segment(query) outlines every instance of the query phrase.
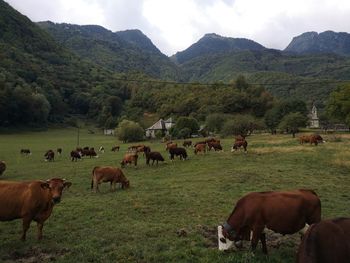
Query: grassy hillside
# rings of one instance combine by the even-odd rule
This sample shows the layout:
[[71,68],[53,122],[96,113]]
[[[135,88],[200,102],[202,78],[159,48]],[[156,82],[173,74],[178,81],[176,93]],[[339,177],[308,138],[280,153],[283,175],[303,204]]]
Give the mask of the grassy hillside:
[[[0,222],[0,236],[2,243],[0,250],[0,262],[43,262],[54,260],[58,262],[256,262],[295,262],[294,257],[299,239],[298,235],[282,237],[268,234],[269,257],[262,255],[260,247],[254,256],[248,251],[221,253],[216,248],[216,227],[225,221],[239,198],[248,192],[300,188],[312,188],[319,194],[322,204],[322,218],[350,215],[349,203],[350,199],[349,158],[350,135],[343,135],[340,143],[330,142],[331,138],[326,136],[327,143],[317,146],[301,145],[289,136],[254,135],[248,138],[248,153],[239,152],[231,153],[229,149],[233,139],[222,139],[225,152],[211,152],[204,155],[193,155],[193,149],[189,150],[189,160],[185,161],[176,160],[171,163],[162,143],[156,142],[148,143],[152,149],[161,151],[167,162],[156,167],[146,167],[144,158],[140,155],[138,168],[128,167],[122,170],[131,183],[131,189],[109,192],[109,185],[103,184],[99,195],[90,192],[91,169],[97,165],[118,165],[129,144],[121,144],[121,151],[117,153],[109,152],[111,146],[118,143],[114,137],[91,134],[84,130],[80,131],[80,145],[97,147],[103,144],[107,151],[97,159],[85,159],[74,164],[68,159],[69,151],[77,145],[77,130],[54,130],[47,132],[0,135],[0,160],[6,160],[8,168],[0,180],[22,180],[45,179],[53,177],[64,177],[73,183],[70,189],[64,192],[61,203],[56,206],[51,216],[44,226],[44,239],[40,243],[36,239],[36,224],[31,224],[26,242],[19,241],[22,221]],[[43,162],[43,154],[48,148],[63,147],[63,155],[51,163]],[[19,152],[20,148],[30,148],[34,153],[30,156],[20,156]]]

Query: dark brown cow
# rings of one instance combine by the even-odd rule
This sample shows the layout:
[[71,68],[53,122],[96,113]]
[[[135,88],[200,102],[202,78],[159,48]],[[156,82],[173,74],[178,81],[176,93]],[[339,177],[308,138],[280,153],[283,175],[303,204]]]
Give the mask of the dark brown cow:
[[21,238],[24,242],[26,238],[26,233],[32,220],[37,221],[38,231],[38,240],[42,239],[42,231],[44,223],[51,215],[54,204],[59,203],[62,195],[62,191],[65,187],[69,187],[71,183],[59,178],[55,178],[45,181],[18,182],[2,181],[0,183],[0,221],[9,221],[21,218],[23,219],[23,230]]
[[158,152],[146,152],[146,164],[149,165],[150,165],[150,160],[152,160],[152,166],[156,160],[156,162],[157,166],[158,165],[158,161],[162,161],[163,163],[164,159],[163,156]]
[[99,185],[103,182],[110,182],[110,190],[115,192],[116,188],[116,183],[121,183],[122,187],[122,189],[127,188],[130,186],[129,179],[128,181],[120,168],[107,166],[105,167],[94,167],[92,173],[91,187],[94,191],[95,192],[99,191]]
[[121,146],[113,146],[111,150],[111,151],[115,152],[118,151],[119,153],[120,147]]
[[297,263],[346,263],[350,262],[350,218],[335,218],[337,219],[325,220],[318,223],[311,225],[307,232],[305,233],[298,250]]
[[185,148],[178,147],[180,148],[174,147],[176,148],[171,148],[169,149],[170,157],[171,160],[174,160],[174,156],[180,156],[180,160],[186,160],[187,158],[187,153]]
[[0,161],[0,176],[3,174],[6,169],[6,163],[4,161]]
[[20,152],[22,155],[31,155],[32,154],[30,150],[31,149],[21,149]]
[[82,155],[82,153],[80,151],[74,150],[72,151],[71,151],[70,155],[71,157],[71,161],[78,161],[76,160],[81,159]]
[[214,151],[221,151],[223,150],[221,144],[218,142],[209,142],[207,143],[209,151],[212,151],[210,150],[214,149]]
[[53,150],[48,150],[45,154],[44,156],[46,161],[54,161],[54,158],[55,154]]
[[185,147],[189,147],[192,146],[192,141],[190,140],[186,140],[183,142],[183,146]]
[[207,138],[205,141],[205,143],[214,142],[220,143],[220,140],[215,138]]
[[315,192],[311,190],[302,190],[271,192],[254,192],[246,195],[238,201],[233,211],[224,225],[222,233],[225,238],[220,240],[225,243],[227,237],[230,241],[235,241],[235,245],[238,247],[242,240],[249,240],[250,232],[252,231],[251,247],[254,251],[260,239],[261,240],[263,252],[267,254],[266,239],[264,229],[267,228],[273,231],[284,235],[296,233],[304,228],[307,224],[311,224],[319,222],[321,218],[321,204],[320,200]]
[[95,148],[91,148],[89,149],[83,149],[82,154],[82,156],[89,156],[91,158],[93,157],[98,158],[98,156],[94,149]]
[[130,164],[134,163],[135,166],[137,166],[137,163],[138,157],[137,153],[130,153],[126,154],[121,162],[121,166],[124,167],[125,167],[126,164]]
[[200,144],[206,144],[206,141],[198,141],[200,142],[196,142],[194,145],[194,147],[195,147]]
[[199,152],[205,153],[206,151],[206,144],[197,144],[195,147],[194,154],[197,154]]
[[137,153],[142,152],[144,155],[146,152],[150,152],[151,150],[152,149],[148,146],[143,145],[139,147],[138,147],[136,151]]

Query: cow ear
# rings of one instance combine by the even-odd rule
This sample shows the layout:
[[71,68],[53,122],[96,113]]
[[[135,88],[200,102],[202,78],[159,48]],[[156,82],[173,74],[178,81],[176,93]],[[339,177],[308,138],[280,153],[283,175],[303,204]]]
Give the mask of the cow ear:
[[71,182],[64,182],[64,184],[63,184],[65,188],[69,188],[72,184]]
[[49,184],[46,182],[41,182],[41,187],[44,189],[49,188]]

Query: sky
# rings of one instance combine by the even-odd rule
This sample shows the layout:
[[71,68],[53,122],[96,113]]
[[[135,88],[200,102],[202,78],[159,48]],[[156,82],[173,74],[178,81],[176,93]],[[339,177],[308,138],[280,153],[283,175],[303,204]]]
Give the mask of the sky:
[[157,47],[165,54],[169,56],[185,49],[197,41],[207,33],[215,33],[226,37],[241,38],[247,38],[257,42],[268,48],[283,49],[289,44],[292,38],[306,32],[312,31],[321,32],[328,30],[339,32],[350,32],[350,0],[345,0],[4,0],[34,22],[49,20],[58,23],[69,23],[83,25],[89,25],[93,24],[100,25],[114,32],[130,29],[138,29],[148,36]]

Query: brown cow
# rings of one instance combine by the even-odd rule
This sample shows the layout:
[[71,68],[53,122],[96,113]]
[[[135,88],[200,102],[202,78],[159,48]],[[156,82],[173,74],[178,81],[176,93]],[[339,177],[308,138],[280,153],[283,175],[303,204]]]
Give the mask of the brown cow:
[[94,149],[95,148],[86,149],[84,148],[82,152],[82,156],[89,156],[91,160],[92,157],[98,158],[98,156]]
[[120,147],[121,146],[113,146],[111,150],[111,151],[115,152],[118,151],[119,153]]
[[233,211],[224,225],[222,233],[224,237],[220,241],[225,242],[227,237],[230,241],[235,241],[235,245],[238,247],[242,240],[249,240],[250,232],[252,231],[251,247],[254,251],[260,239],[261,240],[263,253],[267,254],[266,239],[264,229],[268,228],[283,235],[296,233],[304,228],[306,224],[311,224],[319,222],[321,218],[321,204],[320,200],[315,192],[311,190],[301,190],[270,192],[255,192],[247,194],[238,201]]
[[128,148],[129,151],[135,151],[140,147],[145,146],[143,145],[139,144],[141,145],[133,145],[129,147]]
[[137,153],[130,153],[126,154],[121,162],[121,166],[124,167],[125,167],[126,164],[130,164],[134,163],[135,166],[137,166],[137,163],[138,157]]
[[150,152],[151,150],[149,146],[141,145],[143,146],[138,147],[136,150],[137,153],[142,152],[143,154],[143,156],[146,152]]
[[170,158],[173,162],[174,159],[174,156],[180,156],[180,160],[186,160],[188,156],[185,148],[183,148],[179,147],[179,148],[176,147],[174,148],[175,147],[169,149],[170,156]]
[[167,143],[166,146],[166,151],[168,151],[172,148],[177,148],[177,143],[169,142],[171,143]]
[[115,192],[116,188],[116,183],[121,183],[122,187],[122,189],[127,188],[130,186],[129,180],[127,180],[122,171],[120,168],[107,166],[105,167],[94,167],[92,173],[91,187],[94,191],[95,192],[99,191],[99,185],[103,182],[110,182],[110,190]]
[[46,161],[54,161],[54,158],[55,154],[53,150],[48,150],[45,154],[44,156]]
[[214,142],[220,143],[220,140],[219,139],[211,138],[207,138],[205,141],[205,143]]
[[71,161],[78,161],[76,160],[81,159],[82,155],[82,153],[80,151],[74,150],[72,151],[71,151],[70,155],[71,157]]
[[21,155],[31,155],[32,154],[30,150],[31,149],[21,149],[20,151]]
[[209,151],[211,151],[211,149],[214,149],[214,151],[221,151],[223,150],[221,145],[220,142],[209,142],[207,143]]
[[199,152],[205,153],[206,151],[206,144],[197,144],[195,147],[194,154],[197,154]]
[[186,140],[183,142],[183,146],[185,147],[189,147],[192,146],[192,141],[190,140]]
[[38,230],[38,240],[42,239],[42,231],[44,222],[49,218],[52,212],[54,205],[60,202],[62,194],[62,190],[66,187],[70,187],[71,183],[59,178],[55,178],[45,181],[16,182],[6,181],[0,181],[0,221],[9,221],[21,218],[23,219],[23,230],[21,238],[24,242],[26,238],[26,233],[29,228],[31,221],[33,220],[37,222]]
[[298,250],[297,262],[300,263],[348,263],[350,260],[350,218],[335,218],[337,219],[325,220],[318,223],[311,225],[307,232],[305,233]]
[[299,137],[299,143],[302,144],[306,143],[310,143],[310,145],[314,144],[316,146],[319,144],[317,143],[323,142],[323,138],[319,135],[317,134],[314,134],[310,135],[303,135]]
[[236,137],[236,140],[232,147],[231,148],[231,152],[237,151],[239,148],[243,147],[243,148],[246,154],[247,150],[248,142],[244,139],[242,140],[238,140]]
[[163,156],[158,152],[148,152],[144,153],[146,154],[146,163],[148,166],[151,159],[152,161],[152,166],[156,160],[156,162],[157,166],[158,165],[158,161],[162,161],[163,163],[164,159]]
[[0,161],[0,176],[3,174],[6,169],[6,163],[4,161]]

